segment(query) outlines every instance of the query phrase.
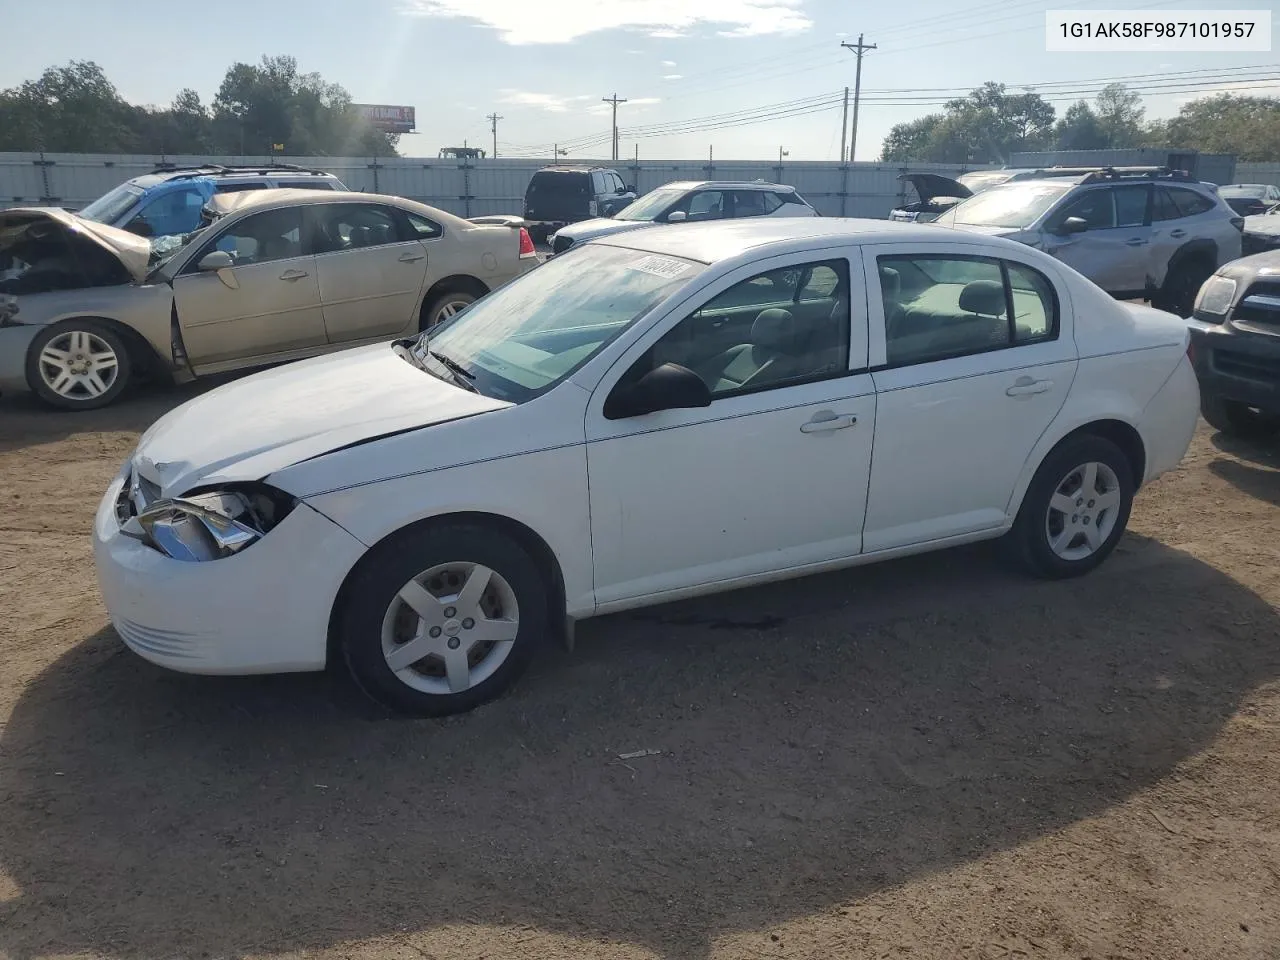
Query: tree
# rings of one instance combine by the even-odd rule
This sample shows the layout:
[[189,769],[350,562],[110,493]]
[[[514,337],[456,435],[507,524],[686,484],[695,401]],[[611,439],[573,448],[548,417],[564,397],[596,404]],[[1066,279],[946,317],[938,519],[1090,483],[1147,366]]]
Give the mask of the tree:
[[1141,104],[1141,97],[1121,83],[1112,83],[1102,88],[1095,98],[1097,122],[1105,138],[1105,147],[1114,149],[1138,146],[1142,140],[1142,123],[1145,111]]
[[1182,106],[1177,116],[1166,123],[1168,145],[1211,153],[1231,153],[1246,161],[1273,161],[1280,156],[1280,98],[1240,96],[1226,93],[1195,100]]
[[1056,145],[1059,149],[1070,150],[1089,150],[1102,149],[1107,146],[1107,138],[1096,115],[1088,103],[1084,101],[1078,101],[1067,108],[1062,119],[1058,121],[1054,133]]
[[98,64],[87,61],[71,61],[66,66],[47,68],[38,80],[25,82],[19,87],[0,92],[0,149],[9,150],[64,152],[127,152],[132,147],[133,133],[129,123],[133,109],[120,96]]
[[949,101],[943,114],[936,114],[894,126],[882,147],[882,156],[889,161],[924,160],[936,162],[1006,162],[1013,152],[1037,149],[1046,146],[1053,132],[1054,108],[1036,93],[1008,94],[1003,84],[988,82],[965,97]]

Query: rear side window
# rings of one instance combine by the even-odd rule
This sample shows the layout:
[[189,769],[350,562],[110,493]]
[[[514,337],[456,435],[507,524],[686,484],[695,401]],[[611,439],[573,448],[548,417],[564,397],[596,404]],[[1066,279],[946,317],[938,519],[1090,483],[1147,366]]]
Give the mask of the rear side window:
[[1212,200],[1194,191],[1185,189],[1171,188],[1169,191],[1175,204],[1183,216],[1192,216],[1202,214],[1214,209],[1216,205]]
[[781,203],[785,204],[810,205],[797,193],[791,192],[775,195]]
[[1174,202],[1167,189],[1163,188],[1156,188],[1153,195],[1152,221],[1156,222],[1177,219],[1183,215]]
[[440,225],[424,217],[411,213],[405,213],[414,235],[413,239],[425,240],[439,238],[444,232]]
[[1053,339],[1058,334],[1057,297],[1049,280],[1029,267],[992,258],[918,255],[879,257],[877,263],[884,305],[888,367],[896,367],[963,356]]

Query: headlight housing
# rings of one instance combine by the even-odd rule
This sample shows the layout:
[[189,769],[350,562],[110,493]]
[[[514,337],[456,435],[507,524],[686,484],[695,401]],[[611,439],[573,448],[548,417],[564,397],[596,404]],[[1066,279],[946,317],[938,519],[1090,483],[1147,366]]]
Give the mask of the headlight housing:
[[134,536],[173,559],[190,562],[203,562],[232,556],[258,541],[283,520],[292,509],[296,500],[260,482],[192,492],[177,498],[158,499],[146,504],[131,517],[123,519],[122,532]]
[[1235,280],[1227,277],[1213,275],[1201,286],[1194,308],[1194,314],[1218,318],[1225,317],[1231,307],[1237,291],[1237,284]]

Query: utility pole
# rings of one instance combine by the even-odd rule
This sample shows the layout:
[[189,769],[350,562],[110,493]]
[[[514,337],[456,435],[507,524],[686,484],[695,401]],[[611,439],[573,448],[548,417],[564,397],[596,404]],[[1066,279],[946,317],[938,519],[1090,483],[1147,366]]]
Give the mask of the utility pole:
[[783,157],[789,156],[789,152],[784,150],[784,146],[779,146],[779,159],[778,164],[780,169],[783,164]]
[[847,139],[848,129],[849,89],[846,85],[844,92],[842,119],[841,139],[840,162],[843,164],[846,158]]
[[616,161],[619,159],[618,148],[619,150],[619,141],[617,121],[617,108],[619,104],[627,102],[626,98],[619,98],[615,92],[611,98],[602,98],[602,102],[612,104],[612,159]]
[[859,33],[857,45],[842,41],[841,46],[856,52],[857,62],[855,80],[855,88],[853,104],[852,125],[849,150],[849,161],[853,162],[855,157],[860,95],[860,81],[863,56],[865,51],[878,49],[875,44],[863,44],[863,34]]
[[502,116],[498,115],[495,112],[485,117],[491,121],[491,127],[493,148],[492,157],[498,158],[497,139],[497,122],[502,119],[506,119]]

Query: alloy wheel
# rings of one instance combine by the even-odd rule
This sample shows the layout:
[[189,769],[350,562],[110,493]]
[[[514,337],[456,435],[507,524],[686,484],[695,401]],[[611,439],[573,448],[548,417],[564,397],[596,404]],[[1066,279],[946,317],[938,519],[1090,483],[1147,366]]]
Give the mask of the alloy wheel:
[[71,330],[53,337],[40,352],[38,362],[40,377],[48,388],[59,396],[72,400],[91,400],[101,396],[111,389],[119,374],[120,361],[113,347],[101,336],[89,330]]
[[498,572],[479,563],[457,562],[434,566],[404,584],[389,605],[382,623],[382,652],[388,666],[400,681],[417,691],[437,695],[457,694],[476,686],[491,677],[509,656],[519,630],[519,610],[513,588]]
[[1078,561],[1091,556],[1105,544],[1115,528],[1122,500],[1120,482],[1112,468],[1103,462],[1091,461],[1074,468],[1057,485],[1049,503],[1045,521],[1045,529],[1050,549],[1063,560]]

